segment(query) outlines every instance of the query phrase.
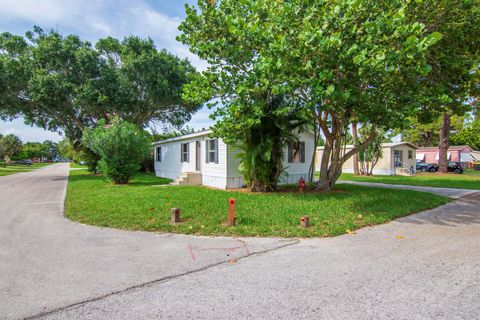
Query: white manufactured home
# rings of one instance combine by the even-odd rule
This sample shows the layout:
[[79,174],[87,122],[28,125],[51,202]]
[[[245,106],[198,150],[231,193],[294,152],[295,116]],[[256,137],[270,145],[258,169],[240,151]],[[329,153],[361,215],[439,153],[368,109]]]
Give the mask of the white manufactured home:
[[[239,170],[240,159],[238,155],[241,151],[237,146],[225,144],[221,139],[210,138],[211,130],[206,130],[159,141],[154,143],[155,159],[155,172],[157,176],[174,179],[177,184],[204,185],[222,189],[241,188],[244,184],[243,177]],[[281,179],[281,183],[296,183],[302,177],[307,180],[309,169],[314,152],[314,136],[309,133],[300,133],[299,138],[299,143],[291,143],[285,150],[286,158],[283,163],[286,173]]]
[[[382,157],[381,157],[373,170],[373,175],[409,175],[416,172],[416,150],[418,147],[408,142],[398,142],[396,143],[381,143],[382,153]],[[347,173],[354,173],[354,164],[353,157],[350,157],[343,165],[342,172]],[[323,153],[324,147],[317,147],[317,156],[316,167],[319,172]],[[353,145],[346,145],[344,151],[345,153],[349,151],[353,148]]]

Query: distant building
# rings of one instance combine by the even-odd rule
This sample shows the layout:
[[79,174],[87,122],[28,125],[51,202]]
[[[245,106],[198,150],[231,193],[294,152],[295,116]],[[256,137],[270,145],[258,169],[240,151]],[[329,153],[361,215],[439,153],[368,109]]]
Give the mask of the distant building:
[[[474,161],[472,155],[473,150],[469,146],[463,145],[465,146],[450,146],[448,150],[447,156],[447,160],[452,162],[461,163],[465,168],[470,163]],[[417,162],[422,162],[430,164],[438,164],[439,156],[439,147],[425,147],[423,148],[418,148],[416,155]]]
[[[381,143],[382,151],[382,157],[375,166],[372,173],[375,175],[404,175],[416,172],[416,146],[408,142],[400,142],[396,143]],[[353,157],[350,157],[343,165],[342,172],[347,173],[354,173],[353,164]],[[316,165],[317,171],[319,170],[323,153],[324,147],[317,147],[316,160]],[[351,145],[346,145],[345,153],[351,150],[354,147]]]

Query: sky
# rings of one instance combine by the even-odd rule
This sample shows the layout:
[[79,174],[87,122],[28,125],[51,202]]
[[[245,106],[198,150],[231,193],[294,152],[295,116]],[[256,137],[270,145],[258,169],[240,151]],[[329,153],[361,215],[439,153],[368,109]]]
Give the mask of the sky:
[[[152,38],[159,49],[163,48],[180,57],[189,59],[192,64],[200,71],[206,68],[206,63],[191,53],[188,48],[179,43],[175,39],[179,32],[177,28],[185,16],[185,3],[194,4],[195,0],[51,0],[0,0],[0,32],[8,32],[19,35],[23,35],[35,25],[39,26],[45,30],[54,29],[64,34],[77,34],[83,39],[95,43],[98,39],[110,36],[117,38],[133,35]],[[24,124],[22,119],[17,119],[13,121],[5,122],[0,121],[0,134],[7,134],[12,133],[18,136],[24,141],[40,141],[49,140],[58,141],[63,138],[57,133],[46,131],[37,127],[31,127]],[[213,120],[209,119],[210,111],[206,107],[195,114],[187,125],[196,129],[206,128],[213,124]]]

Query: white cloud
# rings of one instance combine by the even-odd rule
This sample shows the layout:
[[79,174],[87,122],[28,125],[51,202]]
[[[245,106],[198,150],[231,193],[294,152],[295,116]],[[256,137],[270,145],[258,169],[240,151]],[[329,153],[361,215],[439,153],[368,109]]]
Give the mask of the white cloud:
[[[159,48],[164,48],[182,58],[187,58],[200,70],[205,70],[206,63],[190,52],[187,48],[175,40],[179,33],[178,26],[181,22],[181,18],[158,12],[143,0],[121,0],[117,1],[111,0],[71,0],[67,1],[57,0],[38,0],[34,1],[18,0],[0,0],[0,30],[7,31],[9,26],[12,22],[23,22],[27,27],[23,32],[29,29],[34,25],[38,25],[45,29],[54,28],[63,33],[75,33],[94,43],[100,38],[110,36],[121,38],[132,34],[144,37],[151,37]],[[183,6],[183,1],[178,1],[178,6]]]
[[208,128],[214,124],[214,121],[208,117],[213,113],[213,110],[209,110],[208,108],[204,107],[203,108],[199,110],[196,114],[193,115],[191,120],[188,124],[188,126],[192,127],[197,130],[203,129],[203,128],[207,129]]
[[45,140],[51,140],[56,142],[61,140],[62,138],[58,133],[47,131],[37,127],[32,127],[24,124],[23,120],[24,119],[21,118],[8,122],[0,121],[0,134],[5,135],[9,134],[13,134],[17,136],[24,142],[33,141],[38,142],[42,142]]

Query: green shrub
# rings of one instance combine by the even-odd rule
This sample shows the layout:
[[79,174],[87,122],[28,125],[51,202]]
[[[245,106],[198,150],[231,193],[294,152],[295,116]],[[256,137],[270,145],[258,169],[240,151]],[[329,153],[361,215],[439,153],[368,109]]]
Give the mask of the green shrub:
[[0,162],[0,167],[6,167],[7,165],[7,163],[5,162]]
[[97,128],[86,130],[84,134],[84,144],[100,157],[98,168],[102,173],[116,184],[127,184],[133,174],[139,170],[141,163],[149,153],[151,147],[149,138],[143,131],[133,124],[129,123],[118,118],[113,118],[111,125],[105,125],[105,122],[100,122]]

